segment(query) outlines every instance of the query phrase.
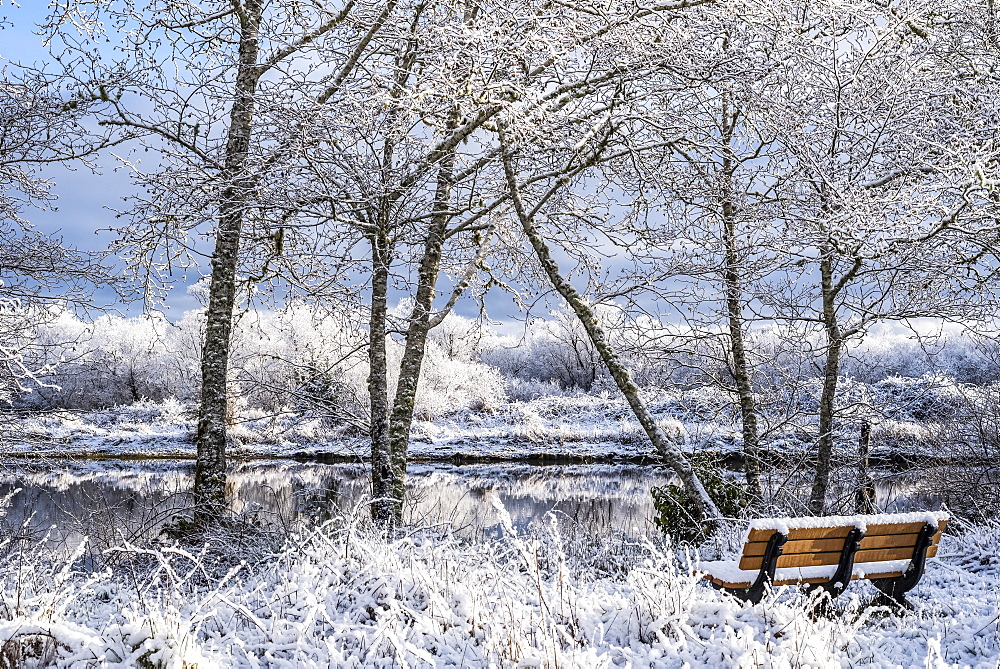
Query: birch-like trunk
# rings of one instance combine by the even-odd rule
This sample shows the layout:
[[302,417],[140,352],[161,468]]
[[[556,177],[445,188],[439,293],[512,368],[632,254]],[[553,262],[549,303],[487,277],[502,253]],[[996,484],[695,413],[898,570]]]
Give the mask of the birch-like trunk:
[[838,290],[833,281],[833,261],[828,255],[820,262],[822,298],[822,317],[827,343],[826,357],[822,390],[819,405],[819,432],[814,479],[809,502],[809,511],[819,516],[824,513],[831,469],[834,440],[835,400],[839,374],[839,367],[844,342],[838,320],[835,301]]
[[551,255],[550,249],[535,225],[532,215],[528,213],[521,197],[509,152],[505,148],[502,152],[502,160],[515,212],[540,264],[552,285],[566,301],[574,311],[640,424],[663,460],[673,469],[692,498],[699,520],[710,529],[721,519],[721,514],[691,466],[678,447],[664,434],[640,397],[639,391],[629,372],[610,344],[592,307],[564,276]]
[[761,482],[761,452],[756,399],[746,351],[742,311],[743,299],[742,287],[735,265],[735,234],[733,220],[729,218],[724,221],[726,251],[725,292],[732,360],[732,371],[736,385],[740,408],[742,425],[744,473],[750,494],[759,499],[763,497]]
[[724,288],[732,362],[732,371],[738,394],[742,422],[744,474],[751,495],[758,499],[763,497],[760,474],[761,454],[757,407],[745,342],[743,312],[743,289],[739,271],[739,261],[736,226],[736,209],[733,199],[733,176],[737,166],[730,150],[738,109],[730,113],[728,102],[724,100],[723,113],[723,138],[727,149],[723,158],[722,171],[724,192],[721,201],[725,266],[724,273]]
[[[369,332],[369,354],[370,364],[368,380],[370,403],[370,427],[372,494],[371,515],[376,524],[386,530],[392,529],[397,518],[395,511],[398,505],[394,503],[394,480],[392,454],[390,442],[390,414],[387,351],[388,285],[393,253],[391,234],[391,220],[395,193],[382,199],[378,217],[377,228],[370,237],[372,248],[372,290]],[[405,91],[407,81],[416,62],[417,53],[415,37],[411,37],[406,49],[398,56],[396,77],[392,92],[393,106],[387,120],[387,126],[392,127],[397,123],[400,110],[398,104]],[[388,137],[384,141],[382,153],[382,183],[387,184],[391,182],[397,144],[395,139]],[[419,10],[415,16],[412,30],[416,33]]]
[[871,431],[871,423],[865,419],[860,426],[858,448],[858,480],[855,494],[856,502],[855,511],[860,514],[871,514],[876,513],[876,490],[874,482],[869,473],[869,466]]
[[393,519],[391,453],[389,443],[389,416],[388,377],[386,347],[387,299],[391,254],[390,241],[384,225],[371,236],[372,256],[372,289],[369,331],[369,355],[370,367],[368,381],[370,400],[370,426],[372,495],[371,516],[377,523],[388,524]]
[[197,436],[197,460],[194,491],[196,506],[195,523],[211,521],[225,504],[228,379],[229,356],[236,294],[236,278],[245,205],[251,186],[246,170],[251,137],[258,78],[259,31],[263,5],[261,0],[248,0],[242,5],[238,68],[226,145],[223,180],[227,185],[222,194],[213,256],[205,339],[202,361],[202,381]]
[[389,430],[392,484],[391,488],[392,522],[401,523],[409,440],[419,379],[426,348],[427,335],[432,326],[431,319],[436,282],[439,275],[443,249],[446,238],[456,153],[452,150],[440,163],[434,202],[434,212],[428,231],[418,273],[418,283],[413,308],[409,320],[397,386],[390,415]]

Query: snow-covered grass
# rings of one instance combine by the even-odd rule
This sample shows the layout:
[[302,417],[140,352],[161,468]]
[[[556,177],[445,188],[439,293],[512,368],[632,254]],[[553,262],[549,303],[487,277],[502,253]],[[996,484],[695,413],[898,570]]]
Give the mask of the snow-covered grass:
[[[653,450],[626,403],[616,395],[579,393],[545,396],[488,407],[456,411],[446,417],[419,414],[414,422],[410,455],[416,458],[447,458],[459,453],[503,458],[528,457],[539,453],[597,457],[610,456],[630,457],[653,454]],[[80,412],[62,410],[26,415],[9,420],[7,430],[28,437],[22,443],[13,443],[7,452],[35,453],[41,448],[55,454],[96,454],[114,456],[192,457],[194,452],[195,407],[168,399],[162,403],[144,401],[111,409]],[[355,433],[321,419],[292,412],[270,414],[258,409],[243,409],[230,426],[235,455],[282,456],[298,453],[330,453],[359,460],[367,452],[367,443]],[[654,406],[662,428],[681,445],[691,448],[713,442],[730,443],[739,432],[731,425],[708,421],[695,422],[698,413],[681,403],[684,393],[660,391]],[[691,402],[704,402],[694,393]]]
[[[418,411],[413,424],[410,454],[415,459],[446,459],[461,456],[501,459],[529,458],[540,455],[585,458],[639,458],[653,454],[652,447],[627,404],[615,390],[590,393],[563,391],[495,403],[455,404],[453,410]],[[80,412],[59,410],[5,418],[0,437],[14,435],[5,451],[34,453],[41,449],[56,454],[86,454],[112,456],[194,457],[195,406],[170,399],[160,402],[143,401],[108,409]],[[942,455],[943,444],[957,454],[970,439],[978,438],[974,428],[946,414],[955,412],[956,385],[936,384],[935,379],[888,380],[874,386],[854,384],[867,403],[878,389],[882,414],[865,413],[863,418],[872,422],[872,446],[876,455],[886,456],[895,453]],[[281,457],[296,454],[330,454],[355,461],[364,458],[369,447],[359,430],[293,407],[275,413],[236,404],[230,430],[236,456]],[[718,388],[704,387],[689,389],[646,389],[644,399],[666,433],[686,451],[712,448],[722,452],[739,451],[742,435],[733,397]],[[814,442],[816,429],[811,416],[799,415],[793,421],[765,414],[767,446],[773,451],[800,455]],[[857,422],[844,418],[837,441],[852,454],[856,448]]]
[[387,544],[348,519],[289,538],[282,548],[241,537],[239,552],[225,536],[203,549],[121,547],[111,568],[84,574],[73,555],[61,560],[16,543],[5,543],[0,571],[0,654],[24,666],[191,667],[460,667],[838,667],[869,665],[883,667],[997,666],[1000,655],[998,616],[1000,525],[967,528],[962,536],[946,536],[941,553],[911,597],[915,609],[903,613],[869,605],[873,591],[867,584],[854,584],[831,615],[810,616],[810,602],[798,591],[780,588],[757,606],[743,605],[691,576],[685,553],[644,541],[618,551],[570,550],[553,523],[530,535],[519,534],[508,520],[504,539],[464,543],[442,532],[420,531]]

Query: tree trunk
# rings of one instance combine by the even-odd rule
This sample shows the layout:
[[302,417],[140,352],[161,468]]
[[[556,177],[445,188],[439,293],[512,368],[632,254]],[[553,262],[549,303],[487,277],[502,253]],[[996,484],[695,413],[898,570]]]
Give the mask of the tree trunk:
[[749,489],[749,493],[758,499],[763,499],[763,492],[761,483],[760,464],[762,460],[760,442],[756,401],[751,378],[745,344],[742,314],[742,291],[738,275],[733,267],[731,231],[731,221],[727,221],[725,225],[727,230],[727,236],[725,289],[730,343],[732,356],[732,371],[736,385],[740,405],[743,439],[743,454],[745,479]]
[[391,454],[389,442],[389,410],[386,341],[387,304],[388,282],[391,257],[390,241],[384,225],[371,237],[373,275],[369,332],[369,352],[370,368],[368,382],[370,401],[370,428],[372,493],[371,514],[376,523],[387,525],[392,521],[392,487]]
[[243,7],[239,48],[239,62],[226,145],[224,171],[220,178],[226,183],[219,209],[219,220],[213,257],[205,340],[202,358],[202,382],[197,437],[197,460],[194,492],[196,505],[195,522],[201,524],[217,516],[225,505],[228,379],[229,354],[236,296],[236,277],[245,204],[252,186],[246,172],[253,122],[255,97],[259,75],[258,65],[259,31],[262,12],[262,0],[247,0]]
[[743,298],[742,283],[740,279],[736,229],[736,209],[733,199],[733,175],[737,166],[729,149],[737,117],[738,110],[730,111],[728,101],[724,99],[723,112],[723,138],[727,149],[723,156],[722,173],[723,178],[722,215],[725,263],[724,276],[724,287],[732,360],[732,371],[739,399],[743,437],[743,455],[745,479],[751,495],[758,499],[763,498],[760,474],[761,454],[756,401],[745,344],[743,313]]
[[[390,267],[393,259],[393,251],[391,238],[392,214],[395,198],[399,193],[390,191],[390,195],[383,198],[378,215],[377,229],[371,235],[373,271],[373,279],[369,333],[369,351],[370,367],[368,381],[370,404],[370,430],[372,491],[371,516],[376,525],[388,531],[394,527],[396,519],[395,509],[402,506],[394,503],[394,482],[392,452],[390,438],[390,408],[388,392],[387,344],[388,288]],[[398,102],[403,93],[416,58],[415,44],[412,38],[406,49],[397,59],[397,72],[392,94],[394,105],[388,116],[387,127],[395,125],[399,112]],[[387,185],[391,182],[395,158],[396,140],[388,136],[384,141],[382,153],[382,184]]]
[[389,435],[391,458],[392,494],[392,522],[399,523],[402,519],[402,509],[405,493],[405,480],[408,452],[408,445],[412,423],[416,396],[428,333],[431,328],[431,313],[447,229],[455,160],[455,152],[451,151],[440,163],[434,202],[434,211],[425,242],[425,247],[418,273],[418,285],[413,309],[410,316],[397,387],[390,416]]
[[869,464],[871,429],[871,423],[866,420],[861,423],[859,434],[858,453],[859,458],[858,469],[858,482],[856,492],[856,512],[863,514],[871,514],[876,512],[876,489],[869,473]]
[[702,521],[710,531],[722,516],[694,471],[680,450],[662,431],[640,397],[638,389],[629,372],[607,340],[594,311],[588,303],[562,274],[545,241],[538,231],[521,198],[509,153],[504,149],[502,158],[515,212],[539,262],[553,286],[573,309],[616,383],[628,402],[634,414],[663,460],[673,469],[690,495],[696,507],[697,519]]
[[835,304],[836,290],[833,283],[833,260],[827,256],[820,262],[823,309],[822,316],[827,342],[827,350],[823,384],[819,407],[819,432],[814,480],[809,501],[809,511],[817,515],[823,515],[825,508],[825,502],[829,484],[834,438],[835,400],[839,374],[839,365],[844,342],[839,326]]

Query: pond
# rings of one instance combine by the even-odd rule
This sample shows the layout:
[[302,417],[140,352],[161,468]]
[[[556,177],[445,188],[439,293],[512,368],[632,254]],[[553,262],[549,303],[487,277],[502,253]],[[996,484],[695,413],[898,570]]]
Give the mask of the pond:
[[[502,503],[518,531],[551,513],[568,533],[591,538],[657,536],[650,488],[672,482],[672,474],[661,467],[630,465],[528,465],[511,463],[483,465],[417,464],[409,468],[406,520],[421,525],[450,525],[458,535],[473,538],[503,534],[496,502]],[[190,461],[107,461],[21,462],[0,472],[0,503],[8,496],[0,536],[27,536],[71,549],[87,537],[94,550],[154,538],[166,522],[189,505],[194,466]],[[276,528],[288,528],[366,513],[369,484],[365,465],[304,463],[286,460],[250,461],[232,466],[227,491],[235,511],[250,515],[255,522]],[[912,476],[894,475],[879,484],[879,506],[887,511],[936,508],[938,504]],[[789,477],[773,476],[772,485],[805,485],[807,481],[789,483]]]
[[[650,487],[668,483],[670,473],[652,467],[596,465],[537,466],[512,464],[455,466],[443,465],[411,465],[408,474],[407,520],[420,524],[448,524],[462,535],[496,534],[502,525],[493,498],[501,502],[517,528],[526,529],[530,522],[554,511],[562,520],[596,535],[623,534],[633,537],[655,532]],[[71,462],[20,463],[0,473],[0,500],[9,495],[4,523],[7,532],[22,530],[39,538],[47,533],[49,541],[74,546],[85,536],[105,546],[154,537],[165,522],[190,503],[189,491],[193,483],[193,463],[182,461],[89,461]],[[283,528],[366,512],[370,486],[364,465],[298,463],[291,461],[253,461],[232,467],[227,490],[234,511],[252,515],[261,523]]]

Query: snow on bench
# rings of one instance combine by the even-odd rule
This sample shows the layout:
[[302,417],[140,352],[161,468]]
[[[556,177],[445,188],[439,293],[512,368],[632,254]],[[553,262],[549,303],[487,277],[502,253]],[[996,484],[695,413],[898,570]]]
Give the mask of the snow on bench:
[[950,517],[946,511],[895,514],[759,519],[751,521],[740,559],[701,563],[699,571],[718,588],[727,590],[745,601],[759,602],[767,585],[803,584],[810,588],[822,588],[835,597],[844,591],[851,580],[869,579],[877,589],[901,604],[904,600],[903,595],[917,584],[923,572],[926,558],[936,555],[938,543]]

